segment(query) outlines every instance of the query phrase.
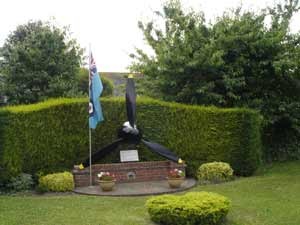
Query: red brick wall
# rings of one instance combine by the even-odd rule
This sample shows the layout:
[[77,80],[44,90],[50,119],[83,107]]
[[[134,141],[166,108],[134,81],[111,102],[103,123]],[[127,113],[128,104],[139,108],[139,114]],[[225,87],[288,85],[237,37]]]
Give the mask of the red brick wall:
[[[131,162],[125,163],[103,164],[98,164],[92,165],[92,179],[93,185],[98,184],[98,179],[97,174],[101,172],[109,172],[115,175],[117,182],[133,182],[155,180],[164,180],[167,176],[170,169],[176,168],[185,171],[185,165],[176,163],[169,161],[152,161],[150,162]],[[73,172],[75,185],[76,187],[89,186],[89,167],[82,170],[78,169],[79,168],[74,167]],[[129,174],[133,174],[133,177],[129,178]]]

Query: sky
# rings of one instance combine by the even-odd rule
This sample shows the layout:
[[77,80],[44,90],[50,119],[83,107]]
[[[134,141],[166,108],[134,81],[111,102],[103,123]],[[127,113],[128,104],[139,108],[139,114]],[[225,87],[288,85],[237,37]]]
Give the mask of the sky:
[[[70,30],[73,38],[77,39],[80,46],[87,49],[90,44],[97,65],[98,71],[109,72],[124,72],[128,71],[127,67],[130,65],[131,61],[129,54],[134,52],[135,47],[141,48],[150,53],[149,48],[143,40],[143,36],[137,25],[138,21],[148,21],[154,18],[154,11],[161,10],[164,0],[86,0],[82,1],[74,0],[0,0],[1,9],[0,18],[0,46],[2,46],[5,40],[10,33],[15,30],[18,25],[24,24],[31,20],[40,20],[47,21],[55,18],[55,23],[60,26],[70,26]],[[237,7],[242,4],[244,8],[250,8],[254,10],[258,10],[266,6],[270,6],[279,1],[269,0],[181,0],[183,7],[187,9],[192,8],[197,11],[200,10],[204,12],[207,19],[213,21],[216,17],[221,15],[224,10]],[[300,31],[300,12],[292,18],[291,30],[294,32]]]

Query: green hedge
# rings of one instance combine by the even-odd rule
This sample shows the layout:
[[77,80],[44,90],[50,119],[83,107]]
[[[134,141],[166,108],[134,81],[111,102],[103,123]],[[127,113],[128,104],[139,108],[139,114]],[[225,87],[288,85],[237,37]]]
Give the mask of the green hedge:
[[[195,175],[200,164],[212,161],[221,161],[230,163],[237,175],[251,175],[259,165],[261,152],[260,129],[260,117],[257,112],[246,109],[222,109],[211,107],[190,106],[173,103],[168,103],[146,98],[138,98],[137,105],[137,123],[146,137],[170,148],[186,161],[189,175]],[[21,172],[34,173],[38,171],[46,172],[53,172],[71,168],[75,164],[79,163],[88,156],[88,124],[87,99],[81,98],[79,99],[55,99],[36,104],[1,108],[0,113],[0,165],[2,173],[6,171],[10,174],[17,174]],[[125,104],[123,98],[102,98],[102,103],[105,121],[97,126],[96,130],[92,132],[93,151],[109,143],[116,138],[117,129],[125,122]],[[154,160],[160,158],[141,146],[138,146],[141,160]],[[118,150],[101,161],[105,162],[119,162]],[[125,148],[133,146],[121,146]]]
[[224,222],[225,218],[228,213],[230,205],[230,201],[225,197],[221,195],[215,193],[207,192],[191,192],[184,195],[165,195],[151,198],[147,200],[146,205],[150,216],[153,221],[160,224],[167,225],[218,225]]

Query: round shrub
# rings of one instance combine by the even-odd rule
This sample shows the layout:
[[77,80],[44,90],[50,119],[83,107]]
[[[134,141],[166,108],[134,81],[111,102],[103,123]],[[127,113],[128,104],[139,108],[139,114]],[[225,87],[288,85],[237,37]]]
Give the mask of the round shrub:
[[212,163],[207,163],[203,164],[199,167],[197,176],[199,181],[202,183],[218,183],[228,181],[233,179],[233,170],[229,164],[228,163],[220,162],[210,162]]
[[184,195],[164,195],[150,198],[146,203],[147,208],[151,218],[154,222],[166,225],[210,225],[216,225],[221,223],[225,218],[229,210],[230,205],[230,201],[225,197],[221,195],[215,193],[205,192],[191,192]]
[[61,172],[63,173],[59,173],[49,174],[45,176],[40,177],[39,182],[39,190],[43,192],[45,191],[64,192],[71,191],[74,189],[74,185],[73,176],[70,172]]

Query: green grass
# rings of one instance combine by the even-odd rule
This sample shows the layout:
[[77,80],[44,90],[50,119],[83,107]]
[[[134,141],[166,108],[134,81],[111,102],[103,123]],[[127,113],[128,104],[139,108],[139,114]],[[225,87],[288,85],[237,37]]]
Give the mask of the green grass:
[[[144,205],[147,197],[133,197],[127,198],[82,196],[78,195],[45,196],[0,196],[0,225],[54,225],[56,224],[63,225],[148,225],[153,224],[150,220]],[[230,198],[232,202],[232,207],[228,216],[227,225],[300,225],[300,162],[299,162],[279,163],[261,169],[257,175],[249,178],[242,178],[235,181],[217,185],[211,185],[195,187],[192,191],[210,191],[222,194]]]

